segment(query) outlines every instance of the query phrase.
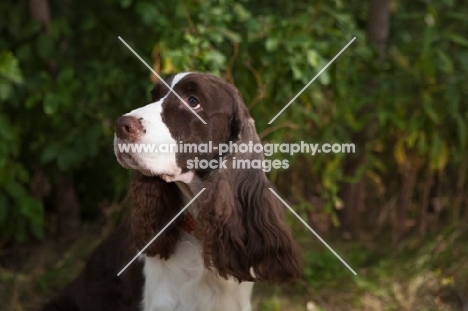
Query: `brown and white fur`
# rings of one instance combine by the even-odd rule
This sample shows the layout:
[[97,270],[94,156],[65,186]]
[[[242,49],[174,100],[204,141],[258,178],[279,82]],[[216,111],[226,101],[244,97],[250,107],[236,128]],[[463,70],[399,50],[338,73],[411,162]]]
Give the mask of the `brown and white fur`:
[[[224,153],[221,158],[226,161],[227,169],[187,169],[187,160],[196,157],[209,160],[219,157],[217,150],[210,153],[141,153],[121,152],[118,146],[125,143],[152,144],[207,143],[211,141],[214,146],[225,143],[260,143],[253,121],[237,88],[219,78],[204,73],[180,73],[167,80],[172,89],[184,99],[208,124],[203,124],[183,102],[160,82],[152,90],[152,103],[129,112],[117,120],[114,149],[118,162],[124,167],[136,171],[130,187],[131,202],[129,220],[101,245],[86,266],[85,271],[56,298],[45,310],[63,310],[57,307],[68,303],[69,310],[143,310],[147,311],[178,310],[224,310],[251,310],[250,297],[254,281],[281,283],[292,281],[302,276],[302,266],[297,245],[283,219],[283,207],[268,189],[271,185],[261,169],[232,169],[232,159],[264,160],[261,153]],[[193,233],[183,229],[184,219],[183,214],[169,226],[119,278],[115,276],[123,266],[159,232],[202,188],[207,188],[191,205],[188,210],[196,222]],[[102,295],[93,291],[93,282],[108,280],[115,289]],[[98,278],[93,275],[97,265],[102,265],[104,271],[115,274]],[[107,258],[105,263],[100,262],[99,257]]]

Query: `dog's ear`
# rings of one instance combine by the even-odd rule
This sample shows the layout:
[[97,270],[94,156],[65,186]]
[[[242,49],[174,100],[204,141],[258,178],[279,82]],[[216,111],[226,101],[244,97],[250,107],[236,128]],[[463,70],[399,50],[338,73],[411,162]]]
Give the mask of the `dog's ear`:
[[[130,190],[130,225],[133,243],[138,249],[142,249],[163,227],[167,225],[180,210],[182,206],[181,196],[180,191],[175,183],[168,183],[158,177],[153,177],[145,176],[138,172],[136,172],[131,183]],[[163,259],[168,259],[173,253],[180,236],[180,225],[184,218],[178,217],[144,252],[146,255],[151,256],[159,255]]]
[[[168,87],[162,82],[158,81],[154,86],[152,90],[151,91],[151,98],[152,102],[155,102],[159,100],[165,96],[170,91]],[[166,83],[166,84],[170,86],[175,75],[176,74],[173,74],[163,78]]]
[[[232,276],[240,281],[251,281],[264,280],[276,283],[288,282],[300,278],[302,274],[302,262],[298,246],[293,239],[291,231],[286,225],[281,204],[268,188],[271,186],[262,169],[233,169],[233,162],[258,160],[263,162],[263,153],[231,153],[224,156],[228,168],[209,172],[204,179],[206,190],[200,197],[198,205],[199,213],[197,219],[196,236],[202,241],[205,265],[215,267],[221,276],[226,278]],[[235,143],[240,144],[249,142],[260,143],[253,121],[240,97],[236,95],[237,105],[235,113],[232,119],[232,135]]]

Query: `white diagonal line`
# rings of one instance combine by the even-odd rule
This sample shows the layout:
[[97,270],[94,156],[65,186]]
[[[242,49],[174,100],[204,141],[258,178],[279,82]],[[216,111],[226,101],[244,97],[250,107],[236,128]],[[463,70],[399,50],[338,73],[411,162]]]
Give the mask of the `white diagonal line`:
[[357,273],[339,256],[322,238],[304,221],[287,203],[271,188],[268,189],[287,207],[315,236],[333,253],[354,275],[357,275]]
[[335,61],[353,42],[356,38],[357,37],[353,37],[353,39],[336,55],[333,59],[329,61],[325,67],[321,69],[319,73],[298,93],[294,98],[289,101],[289,103],[285,105],[281,111],[273,118],[272,118],[268,124],[270,124],[293,103],[293,101],[297,99],[303,92],[306,89],[327,69],[329,65]]
[[202,190],[191,200],[187,204],[178,214],[174,216],[174,218],[163,228],[161,230],[152,240],[148,242],[146,246],[142,248],[138,254],[116,275],[119,276],[141,255],[149,246],[152,243],[166,230],[171,223],[181,215],[206,188],[202,188]]
[[192,108],[163,80],[156,71],[152,70],[154,69],[148,65],[131,47],[119,36],[118,39],[142,62],[153,74],[157,76],[160,81],[176,96],[189,108],[191,112],[195,114],[205,125],[207,124]]

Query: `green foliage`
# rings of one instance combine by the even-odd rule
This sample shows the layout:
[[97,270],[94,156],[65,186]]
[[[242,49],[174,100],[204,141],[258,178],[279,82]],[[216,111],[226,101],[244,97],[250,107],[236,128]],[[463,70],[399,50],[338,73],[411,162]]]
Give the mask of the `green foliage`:
[[[42,191],[43,184],[53,183],[57,172],[63,172],[74,177],[82,198],[85,214],[96,214],[97,202],[110,198],[121,199],[125,194],[122,183],[127,183],[127,172],[117,169],[110,146],[112,142],[113,132],[112,125],[115,117],[147,100],[146,94],[149,86],[142,78],[148,74],[128,53],[116,53],[117,57],[110,60],[108,56],[120,47],[117,40],[117,34],[111,34],[97,24],[98,16],[105,11],[106,3],[90,3],[88,8],[96,13],[87,15],[87,8],[76,6],[73,12],[66,8],[67,2],[52,8],[53,18],[50,27],[50,34],[43,34],[40,26],[29,19],[27,3],[12,5],[5,3],[0,4],[2,15],[0,29],[3,35],[0,41],[0,59],[0,85],[2,105],[0,112],[0,135],[2,143],[0,153],[0,233],[3,239],[25,240],[29,236],[42,238],[44,226],[42,201],[30,195]],[[120,25],[122,29],[125,23],[119,23],[119,16],[111,15],[104,19],[105,23]],[[129,37],[134,36],[132,31],[126,31]],[[128,18],[136,20],[137,16],[133,15]],[[97,189],[93,184],[104,185]],[[39,184],[31,182],[37,179]]]
[[0,75],[2,79],[0,82],[0,100],[6,100],[10,98],[12,94],[13,90],[13,84],[19,84],[23,82],[23,78],[19,66],[18,61],[10,51],[0,51]]
[[19,66],[18,59],[9,51],[0,51],[0,100],[3,108],[0,112],[0,139],[2,143],[0,146],[0,228],[2,228],[2,233],[7,239],[13,237],[20,241],[25,241],[31,233],[35,238],[42,238],[43,234],[43,210],[42,205],[31,197],[27,190],[29,179],[29,174],[25,164],[18,162],[20,155],[19,142],[21,138],[21,127],[13,123],[4,106],[13,96],[14,87],[23,83],[23,76]]
[[267,310],[277,311],[281,310],[281,307],[278,302],[273,299],[269,299],[269,300],[263,302],[259,308],[260,311],[269,311]]
[[[25,239],[30,233],[40,239],[43,227],[43,207],[32,195],[31,180],[42,173],[52,180],[58,171],[71,175],[77,185],[85,214],[91,215],[100,201],[119,201],[124,197],[128,174],[116,164],[112,153],[113,121],[122,114],[149,101],[150,73],[116,38],[120,35],[157,70],[164,74],[187,70],[207,71],[226,78],[239,88],[265,142],[355,143],[357,153],[367,155],[366,160],[353,176],[345,176],[344,167],[354,157],[343,154],[287,157],[292,165],[288,172],[276,171],[271,173],[272,179],[287,175],[296,181],[281,186],[283,191],[304,198],[310,193],[318,193],[325,203],[324,211],[333,215],[334,223],[338,224],[334,209],[342,204],[338,196],[339,184],[370,176],[390,193],[398,190],[399,172],[408,163],[419,170],[426,169],[443,174],[455,170],[466,157],[468,111],[463,102],[467,95],[467,75],[458,73],[468,71],[468,42],[462,34],[468,31],[467,10],[453,1],[392,1],[391,40],[388,44],[387,60],[379,65],[374,49],[366,43],[367,7],[356,1],[272,1],[261,6],[253,1],[181,1],[176,4],[146,0],[96,1],[85,0],[78,3],[69,1],[50,2],[52,19],[49,33],[44,33],[39,24],[31,21],[26,3],[1,3],[0,34],[0,139],[0,234],[5,238]],[[269,127],[270,119],[355,36],[357,40]],[[446,176],[453,183],[457,177]]]
[[[350,271],[346,269],[340,261],[329,250],[325,249],[319,252],[315,247],[310,247],[305,253],[305,278],[310,286],[315,289],[318,289],[326,285],[334,282],[338,283],[342,280],[350,280]],[[346,251],[346,261],[352,263],[353,268],[357,269],[364,265],[371,257],[370,251],[358,245],[350,245]]]

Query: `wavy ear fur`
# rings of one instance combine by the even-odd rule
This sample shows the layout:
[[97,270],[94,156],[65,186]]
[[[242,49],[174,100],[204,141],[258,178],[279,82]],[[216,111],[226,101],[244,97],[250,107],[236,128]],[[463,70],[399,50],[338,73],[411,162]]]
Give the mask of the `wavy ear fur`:
[[[130,213],[130,225],[133,242],[138,249],[142,249],[180,210],[182,206],[181,196],[180,191],[175,183],[168,183],[158,177],[148,177],[136,172],[130,186],[130,200],[131,204]],[[168,259],[173,253],[180,236],[180,224],[184,218],[179,217],[146,249],[144,253],[149,256],[160,255],[161,258]]]
[[[135,172],[130,186],[130,200],[131,204],[130,213],[130,226],[133,244],[140,250],[179,212],[182,206],[180,191],[175,183],[168,183],[158,177],[151,177],[145,176],[138,172]],[[180,228],[178,225],[184,220],[180,216],[146,249],[144,253],[149,256],[160,255],[161,258],[168,259],[173,253],[180,236]],[[158,101],[170,91],[162,82],[156,83],[151,92],[152,102]],[[174,76],[173,74],[163,79],[170,85]]]
[[[221,276],[225,277],[232,276],[240,281],[254,281],[263,280],[275,283],[289,282],[302,276],[302,261],[298,247],[292,237],[291,231],[284,222],[283,213],[284,208],[274,195],[269,191],[270,183],[261,169],[232,169],[232,162],[234,157],[238,160],[263,160],[263,154],[238,153],[226,155],[228,169],[224,169],[212,171],[204,178],[206,193],[201,196],[198,205],[199,213],[197,219],[196,236],[202,241],[204,253],[205,264],[216,268]],[[238,138],[237,143],[260,143],[254,124],[239,94],[237,93],[238,98],[232,128]]]

